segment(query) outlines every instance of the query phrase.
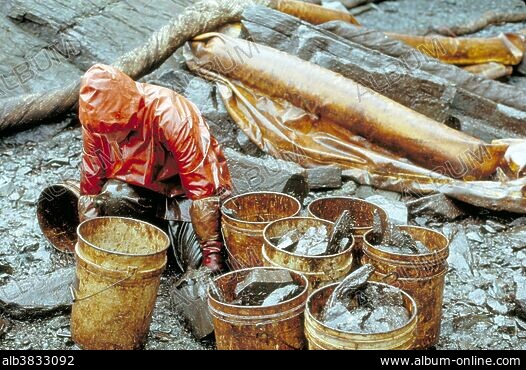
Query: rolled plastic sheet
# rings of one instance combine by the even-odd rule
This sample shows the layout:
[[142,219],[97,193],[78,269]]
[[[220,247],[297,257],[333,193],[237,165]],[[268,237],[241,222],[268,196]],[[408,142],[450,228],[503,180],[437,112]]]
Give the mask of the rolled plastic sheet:
[[523,37],[517,34],[509,33],[501,34],[497,37],[489,38],[459,38],[439,36],[417,36],[392,33],[385,33],[390,37],[403,42],[425,54],[448,64],[467,65],[495,62],[507,65],[516,65],[521,62],[524,54],[525,48]]
[[[215,34],[201,36],[185,52],[189,67],[206,78],[217,81],[219,92],[232,118],[249,138],[263,150],[277,158],[293,161],[305,167],[335,164],[343,167],[346,175],[361,183],[384,189],[417,195],[440,192],[474,205],[494,210],[503,210],[526,214],[526,179],[499,181],[467,181],[454,179],[467,172],[488,174],[495,172],[498,162],[502,160],[509,143],[489,145],[423,117],[375,93],[369,92],[359,85],[334,74],[327,80],[322,77],[328,72],[319,67],[265,47]],[[419,134],[425,134],[422,139],[431,151],[445,150],[451,141],[457,149],[464,146],[475,152],[449,152],[459,165],[452,167],[448,162],[431,170],[417,164],[416,157],[430,157],[418,142],[405,148],[412,160],[400,154],[400,147],[389,147],[383,143],[378,143],[353,130],[370,124],[368,110],[380,122],[372,122],[380,129],[386,128],[382,135],[404,136],[407,122],[414,123]],[[352,88],[360,91],[360,100],[353,102]],[[366,109],[363,104],[366,98],[372,96],[375,100],[369,100]],[[350,125],[345,121],[356,121],[357,125]],[[468,169],[479,166],[478,170]]]
[[[393,33],[385,33],[390,37],[401,41],[427,55],[449,64],[464,65],[469,65],[493,62],[509,65],[516,65],[521,62],[526,49],[524,36],[513,33],[502,33],[498,37],[486,38],[431,36],[422,36]],[[326,23],[332,21],[341,21],[352,24],[359,25],[358,21],[349,13],[325,8],[318,5],[292,0],[275,0],[273,6],[278,10],[301,19],[315,25]]]
[[306,21],[315,25],[338,20],[357,25],[359,25],[359,23],[350,13],[327,8],[314,4],[293,0],[275,0],[274,5],[275,9]]
[[[482,179],[488,177],[494,173],[507,148],[505,144],[489,144],[446,126],[389,99],[368,88],[338,74],[290,55],[261,45],[215,33],[199,36],[200,42],[193,42],[192,48],[196,58],[194,68],[203,68],[220,74],[232,80],[236,80],[272,98],[284,99],[307,112],[364,138],[371,143],[376,144],[427,169],[445,171],[453,178],[472,179]],[[483,154],[484,160],[479,161],[470,159]]]
[[467,66],[463,67],[463,69],[472,73],[480,75],[485,77],[489,79],[498,79],[503,77],[510,76],[513,72],[513,67],[504,65],[499,63],[492,62],[486,63]]

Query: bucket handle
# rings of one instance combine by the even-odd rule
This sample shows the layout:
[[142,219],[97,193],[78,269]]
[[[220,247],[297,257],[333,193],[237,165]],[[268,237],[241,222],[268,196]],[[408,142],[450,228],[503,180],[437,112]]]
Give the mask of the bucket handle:
[[137,273],[138,269],[139,268],[134,268],[129,271],[128,275],[114,283],[100,290],[85,297],[78,297],[78,293],[75,288],[71,285],[70,284],[70,288],[71,296],[72,294],[73,303],[83,301],[93,297],[110,289],[118,285],[131,278]]

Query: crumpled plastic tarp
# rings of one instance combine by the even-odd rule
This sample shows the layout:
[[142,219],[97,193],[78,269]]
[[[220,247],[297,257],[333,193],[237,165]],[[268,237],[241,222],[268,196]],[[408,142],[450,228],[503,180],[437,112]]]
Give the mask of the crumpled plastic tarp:
[[[209,34],[198,37],[186,51],[188,67],[203,76],[218,82],[219,91],[231,116],[248,137],[263,150],[278,158],[296,162],[305,167],[336,164],[345,169],[347,174],[362,184],[418,195],[440,192],[474,205],[496,210],[526,213],[526,178],[511,179],[503,173],[511,171],[504,158],[509,143],[504,142],[488,144],[442,125],[396,103],[354,82],[307,62],[264,46],[218,34]],[[486,176],[500,174],[499,179],[494,181],[482,181]]]

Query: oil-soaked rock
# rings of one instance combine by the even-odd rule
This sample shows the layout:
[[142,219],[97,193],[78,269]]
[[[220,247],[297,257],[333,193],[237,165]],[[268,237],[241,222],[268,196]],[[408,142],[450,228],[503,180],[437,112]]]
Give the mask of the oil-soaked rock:
[[380,195],[375,195],[370,197],[366,198],[366,200],[384,209],[389,217],[390,221],[396,224],[405,225],[408,223],[408,210],[406,206],[403,202],[390,199],[388,199]]
[[209,286],[213,284],[211,277],[210,272],[206,267],[196,270],[189,269],[174,285],[170,292],[171,309],[179,316],[186,327],[197,339],[201,339],[212,333],[214,329],[208,307],[208,292]]
[[235,295],[239,295],[242,291],[248,287],[253,284],[270,283],[274,283],[287,285],[293,282],[293,280],[289,272],[285,270],[264,270],[258,269],[250,272],[244,280],[237,285],[234,291]]
[[291,284],[275,290],[265,298],[261,305],[263,307],[275,305],[284,302],[293,298],[298,295],[301,290],[300,286],[295,284]]
[[305,234],[301,235],[295,247],[292,251],[293,253],[305,256],[318,256],[323,255],[329,253],[328,248],[328,239],[329,237],[327,229],[324,225],[319,227],[312,227],[308,228]]
[[506,240],[513,249],[515,251],[522,250],[526,248],[526,226],[517,226],[510,229],[503,234]]
[[239,194],[250,192],[265,191],[285,192],[303,198],[307,195],[309,190],[306,171],[301,167],[293,163],[273,158],[268,156],[264,158],[257,158],[245,155],[234,150],[227,148],[224,151],[232,178],[234,193]]
[[458,224],[458,226],[446,225],[443,229],[444,234],[450,239],[448,263],[451,267],[461,275],[469,276],[473,276],[473,258],[468,240],[464,228]]
[[336,301],[332,306],[327,306],[324,313],[324,323],[328,326],[335,329],[349,332],[366,333],[378,333],[391,331],[401,327],[409,321],[409,312],[403,305],[403,299],[400,290],[393,287],[383,286],[378,286],[367,284],[363,289],[359,290],[351,300],[344,301],[340,300]]
[[23,280],[17,281],[13,281],[4,286],[0,287],[0,308],[8,315],[15,318],[42,317],[64,312],[71,306],[72,302],[71,289],[75,276],[74,268],[68,267],[56,271],[46,275],[33,277]]
[[421,216],[426,215],[440,219],[453,220],[465,215],[464,211],[450,198],[442,194],[433,194],[408,202],[407,205],[409,212],[412,216]]
[[520,276],[515,276],[516,289],[515,292],[515,306],[516,314],[520,317],[526,320],[526,277]]
[[235,296],[234,300],[228,303],[245,306],[267,306],[277,304],[292,298],[299,293],[300,289],[299,285],[294,282],[289,272],[285,270],[252,270],[243,281],[239,283],[234,290]]
[[349,211],[345,210],[336,221],[332,232],[329,239],[327,250],[328,255],[334,254],[342,252],[347,248],[352,239],[350,237],[353,233],[355,226],[355,221],[353,217]]
[[307,169],[307,173],[309,186],[311,190],[328,189],[342,188],[342,169],[338,167],[334,166],[321,166],[319,167]]

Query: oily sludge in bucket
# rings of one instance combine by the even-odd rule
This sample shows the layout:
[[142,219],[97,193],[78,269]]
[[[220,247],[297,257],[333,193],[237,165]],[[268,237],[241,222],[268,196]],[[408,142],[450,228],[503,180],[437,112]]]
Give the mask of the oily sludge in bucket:
[[380,283],[368,282],[368,284],[378,288],[396,289],[401,294],[404,306],[409,314],[407,322],[395,329],[383,332],[379,332],[367,333],[339,330],[329,326],[322,320],[323,312],[333,292],[338,287],[337,283],[320,288],[310,295],[306,305],[305,322],[305,332],[310,350],[399,350],[412,348],[415,338],[417,319],[417,309],[416,304],[412,297],[406,293],[396,288]]
[[308,295],[308,281],[304,276],[286,269],[262,267],[257,267],[231,272],[215,279],[215,283],[209,291],[209,307],[214,326],[217,350],[296,350],[303,349],[305,345],[304,329],[303,325],[305,305]]
[[312,202],[308,205],[308,212],[310,216],[333,222],[337,220],[344,211],[349,211],[355,223],[353,235],[355,240],[353,255],[354,261],[353,266],[353,270],[361,265],[361,261],[363,245],[363,236],[373,228],[375,213],[384,229],[387,224],[388,217],[384,209],[370,202],[356,198],[341,196],[343,197],[328,197],[317,199]]
[[167,260],[168,236],[160,229],[148,223],[128,218],[114,217],[103,217],[87,220],[78,226],[78,243],[75,250],[77,282],[72,289],[74,297],[71,318],[71,331],[73,340],[83,349],[141,349],[148,334],[152,315],[157,296],[161,275],[165,268]]
[[302,234],[307,233],[309,229],[316,228],[325,227],[330,234],[334,226],[332,222],[310,217],[292,217],[275,221],[269,224],[264,231],[264,244],[262,252],[264,262],[266,266],[279,267],[286,268],[305,275],[309,282],[309,290],[314,290],[321,286],[336,282],[342,279],[350,272],[352,265],[352,252],[354,243],[354,239],[352,235],[349,236],[351,240],[343,251],[336,253],[310,256],[291,252],[279,248],[275,240],[281,238],[292,231]]
[[368,233],[364,239],[364,252],[363,261],[374,266],[375,270],[372,279],[378,281],[386,281],[410,294],[416,301],[418,308],[418,315],[417,336],[414,347],[420,349],[428,348],[438,343],[442,318],[442,308],[445,278],[448,269],[449,241],[443,234],[427,228],[412,226],[398,226],[400,230],[405,231],[417,241],[421,242],[430,252],[423,254],[407,254],[391,252],[377,247],[373,244],[373,232]]

